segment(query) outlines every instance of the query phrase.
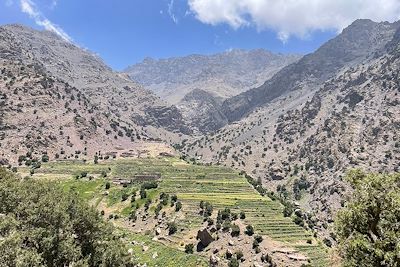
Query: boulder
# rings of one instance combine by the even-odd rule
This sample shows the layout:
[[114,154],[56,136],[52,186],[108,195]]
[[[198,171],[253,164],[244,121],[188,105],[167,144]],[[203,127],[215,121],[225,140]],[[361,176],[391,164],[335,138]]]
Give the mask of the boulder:
[[210,267],[217,267],[219,265],[220,259],[219,257],[215,255],[211,255],[210,257],[209,264]]
[[207,229],[203,229],[198,231],[196,239],[201,241],[199,242],[205,247],[207,247],[210,243],[214,241],[213,237],[211,235],[208,231]]

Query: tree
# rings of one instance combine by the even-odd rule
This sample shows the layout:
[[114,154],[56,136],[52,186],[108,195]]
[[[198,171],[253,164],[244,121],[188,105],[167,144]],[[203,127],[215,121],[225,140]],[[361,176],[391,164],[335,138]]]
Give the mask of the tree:
[[399,224],[400,220],[400,174],[366,174],[359,170],[353,170],[346,177],[347,181],[353,186],[354,192],[351,199],[343,209],[338,212],[337,218],[335,224],[336,234],[338,238],[339,248],[345,266],[400,266],[400,246],[397,244],[400,237],[400,228]]
[[0,214],[4,214],[0,220],[0,266],[109,266],[130,267],[135,266],[131,260],[132,256],[127,253],[127,248],[120,236],[115,234],[112,225],[105,222],[97,211],[92,208],[82,199],[74,189],[66,192],[57,184],[46,181],[40,181],[28,178],[23,180],[15,177],[7,171],[0,167]]

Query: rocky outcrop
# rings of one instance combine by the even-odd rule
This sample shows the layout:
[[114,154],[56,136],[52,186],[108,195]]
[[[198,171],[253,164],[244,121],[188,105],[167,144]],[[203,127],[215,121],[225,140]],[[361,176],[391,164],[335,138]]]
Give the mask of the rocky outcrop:
[[182,112],[184,117],[188,124],[190,124],[191,128],[197,130],[197,132],[206,133],[212,132],[222,127],[227,124],[227,120],[225,116],[221,111],[221,99],[205,91],[198,89],[196,89],[186,95],[183,99],[177,106]]

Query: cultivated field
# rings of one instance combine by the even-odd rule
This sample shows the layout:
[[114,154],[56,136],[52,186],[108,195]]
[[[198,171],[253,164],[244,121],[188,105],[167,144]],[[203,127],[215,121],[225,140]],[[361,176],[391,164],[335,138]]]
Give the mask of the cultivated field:
[[[214,212],[227,208],[236,213],[245,212],[246,217],[242,223],[253,225],[256,233],[265,236],[268,240],[272,240],[288,250],[296,251],[308,257],[312,266],[328,266],[328,255],[326,247],[318,240],[313,237],[312,233],[295,224],[290,217],[284,217],[282,212],[283,206],[278,202],[258,194],[242,175],[229,168],[216,166],[202,166],[190,164],[176,158],[164,158],[132,159],[122,159],[101,161],[97,164],[78,161],[65,161],[45,163],[41,168],[36,170],[33,176],[38,178],[55,180],[66,190],[75,190],[84,198],[105,213],[106,218],[110,218],[126,235],[126,239],[130,242],[135,241],[133,247],[140,262],[145,263],[149,266],[182,266],[175,264],[180,262],[185,263],[183,266],[207,266],[207,259],[200,254],[189,255],[183,252],[183,247],[186,242],[192,240],[197,230],[204,226],[203,217],[199,215],[199,201],[206,201],[211,203],[214,208]],[[148,211],[153,214],[161,191],[170,195],[177,195],[178,200],[182,202],[182,209],[179,213],[169,207],[165,208],[169,218],[173,218],[178,227],[177,233],[161,240],[156,240],[153,233],[146,226],[139,223],[132,225],[126,222],[129,215],[137,209],[141,209],[149,198],[152,202]],[[144,173],[160,173],[161,177],[157,189],[148,189],[146,198],[142,199],[137,195],[141,184],[133,180],[133,184],[125,187],[111,183],[117,178],[122,179],[128,179]],[[105,188],[106,182],[110,183],[110,188]],[[143,246],[147,246],[149,250],[143,251]],[[21,168],[20,172],[29,172],[25,169]],[[123,195],[130,196],[124,200]]]

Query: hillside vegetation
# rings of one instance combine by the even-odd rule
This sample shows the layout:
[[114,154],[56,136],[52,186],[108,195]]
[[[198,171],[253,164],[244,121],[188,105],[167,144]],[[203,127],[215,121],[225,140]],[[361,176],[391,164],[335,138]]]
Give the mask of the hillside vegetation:
[[[328,255],[325,247],[308,228],[297,212],[284,215],[285,208],[277,199],[273,200],[264,194],[268,193],[249,176],[241,175],[227,167],[192,165],[177,158],[163,158],[100,160],[97,164],[78,161],[64,161],[44,163],[40,168],[35,170],[34,178],[54,181],[67,191],[73,188],[85,199],[100,211],[106,219],[111,221],[120,229],[134,235],[136,249],[144,251],[143,246],[150,247],[142,254],[137,254],[138,259],[153,267],[164,253],[165,245],[182,253],[189,246],[194,245],[195,254],[202,258],[193,258],[193,264],[198,264],[197,260],[215,257],[219,263],[227,264],[230,258],[226,256],[227,250],[240,249],[243,256],[242,266],[251,266],[255,262],[263,262],[267,254],[276,266],[299,266],[310,263],[314,266],[328,266]],[[197,231],[205,229],[211,234],[214,241],[204,248],[198,249],[200,241],[196,239]],[[254,236],[246,234],[249,226],[254,230],[255,234],[263,237],[255,246]],[[19,171],[28,175],[29,169],[22,166]],[[159,179],[153,180],[153,174],[161,175]],[[152,243],[144,244],[143,238]],[[120,184],[132,180],[130,184]],[[180,259],[175,256],[175,261]]]

